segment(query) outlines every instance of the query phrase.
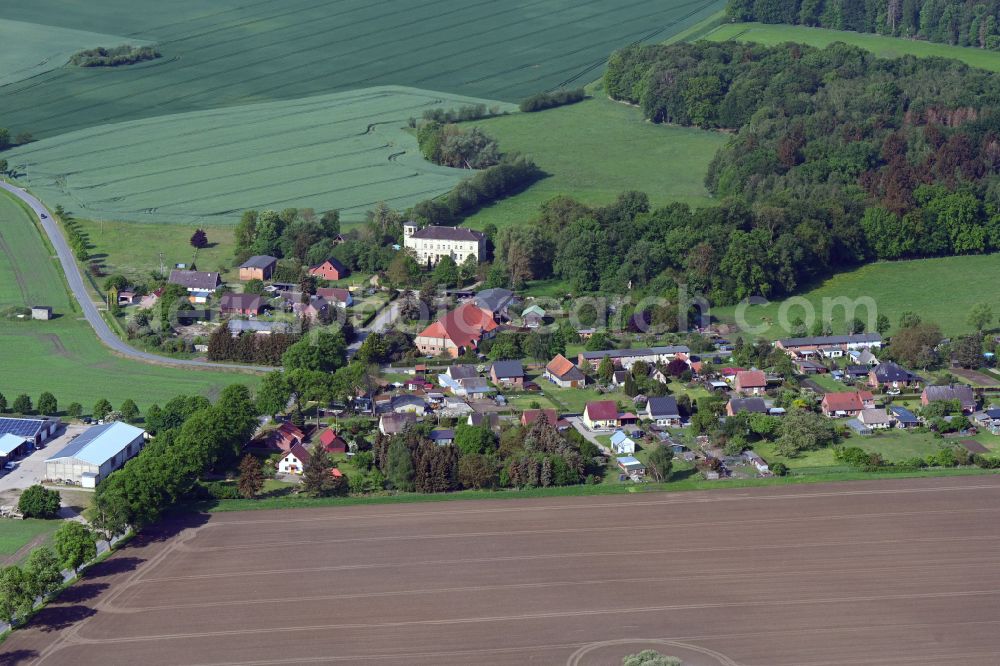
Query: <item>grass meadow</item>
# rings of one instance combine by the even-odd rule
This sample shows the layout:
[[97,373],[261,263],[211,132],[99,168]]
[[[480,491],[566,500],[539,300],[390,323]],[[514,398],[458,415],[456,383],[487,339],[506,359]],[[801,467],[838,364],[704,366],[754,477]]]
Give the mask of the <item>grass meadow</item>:
[[534,113],[521,113],[476,122],[490,135],[496,137],[502,149],[530,155],[548,176],[518,195],[504,199],[469,218],[470,226],[480,228],[491,223],[499,227],[524,223],[537,216],[540,204],[564,193],[590,205],[606,205],[625,190],[645,191],[655,206],[676,200],[700,207],[712,203],[703,181],[710,161],[718,149],[725,144],[727,137],[721,133],[674,126],[655,125],[644,120],[640,109],[608,100],[602,90],[594,90],[594,97],[573,105]]
[[762,24],[758,23],[731,23],[721,25],[701,38],[713,41],[734,40],[772,45],[788,42],[796,42],[818,47],[824,47],[834,42],[842,42],[861,47],[881,57],[889,58],[910,55],[921,57],[938,57],[956,59],[973,66],[992,71],[1000,71],[1000,52],[877,35],[802,26]]
[[[963,256],[874,263],[840,273],[801,293],[795,298],[808,300],[817,316],[822,312],[823,300],[845,297],[849,299],[872,298],[878,313],[887,315],[893,327],[897,325],[901,314],[906,311],[916,312],[925,321],[936,322],[947,336],[971,332],[972,328],[966,320],[970,307],[983,302],[991,303],[995,312],[1000,313],[1000,297],[987,286],[1000,283],[1000,254]],[[753,327],[761,327],[760,337],[775,339],[790,335],[778,325],[781,308],[785,307],[789,319],[803,315],[804,307],[800,305],[783,305],[783,300],[764,305],[749,306],[744,313],[744,320]],[[838,333],[845,333],[852,316],[844,317],[844,308],[833,308],[833,330]],[[712,316],[723,322],[735,322],[737,307],[712,308]],[[866,309],[862,307],[857,309],[857,316],[866,319]]]
[[0,310],[13,306],[43,304],[52,306],[57,317],[49,322],[0,317],[0,390],[10,402],[20,393],[28,394],[35,402],[42,391],[52,391],[63,409],[72,401],[81,402],[86,413],[101,398],[108,398],[115,407],[131,397],[143,410],[155,401],[161,403],[178,394],[198,394],[213,397],[229,383],[256,384],[258,378],[244,373],[174,368],[137,362],[116,356],[102,345],[68,294],[58,261],[42,238],[32,219],[13,198],[5,194],[0,197]]
[[632,0],[624,4],[595,0],[518,0],[514,2],[423,0],[353,0],[264,2],[180,0],[104,0],[99,3],[36,0],[20,3],[3,3],[0,18],[51,26],[124,35],[155,42],[163,57],[152,63],[120,68],[61,68],[5,89],[0,99],[0,118],[15,131],[29,130],[38,138],[104,124],[180,112],[310,96],[387,85],[404,85],[454,94],[515,102],[537,92],[566,85],[581,85],[597,78],[610,51],[630,43],[661,41],[723,8],[724,0]]

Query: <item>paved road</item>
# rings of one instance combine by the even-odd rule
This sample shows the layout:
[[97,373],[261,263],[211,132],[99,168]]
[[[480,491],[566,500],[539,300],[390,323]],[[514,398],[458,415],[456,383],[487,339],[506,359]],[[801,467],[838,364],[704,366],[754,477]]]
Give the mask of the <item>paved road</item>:
[[56,251],[69,285],[74,297],[80,305],[84,315],[101,341],[117,353],[140,361],[165,365],[219,369],[233,369],[265,372],[275,369],[270,367],[215,363],[197,360],[172,358],[138,350],[122,341],[111,329],[100,313],[87,291],[81,274],[71,250],[48,209],[36,198],[20,188],[0,180],[0,187],[14,195],[30,207],[39,218],[45,232]]
[[566,419],[583,437],[597,446],[607,455],[614,455],[610,448],[599,440],[597,435],[602,434],[606,435],[614,432],[609,430],[598,433],[590,430],[583,422],[582,417],[578,416],[567,416]]
[[349,359],[353,357],[360,347],[369,333],[376,332],[383,332],[388,329],[399,316],[399,302],[396,300],[391,302],[379,312],[368,326],[357,330],[355,341],[348,346],[347,355]]

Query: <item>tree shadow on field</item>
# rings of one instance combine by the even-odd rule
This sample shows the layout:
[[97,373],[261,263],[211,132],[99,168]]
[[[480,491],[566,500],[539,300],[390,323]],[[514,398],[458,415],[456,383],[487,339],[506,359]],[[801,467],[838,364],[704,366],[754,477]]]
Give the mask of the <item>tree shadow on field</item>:
[[23,649],[6,652],[0,651],[0,666],[15,666],[33,661],[38,658],[38,652],[34,650],[25,650]]
[[688,469],[672,471],[669,477],[669,482],[674,482],[688,479],[699,474],[699,470],[695,468],[690,468]]
[[133,571],[146,560],[136,557],[112,557],[97,563],[87,568],[82,576],[88,580],[92,580],[104,577],[112,576]]
[[58,599],[60,603],[73,604],[77,604],[82,603],[94,598],[110,586],[106,583],[78,583],[66,589],[60,594]]
[[43,632],[51,632],[63,630],[96,614],[96,609],[81,605],[60,605],[46,606],[35,614],[31,620],[30,626]]

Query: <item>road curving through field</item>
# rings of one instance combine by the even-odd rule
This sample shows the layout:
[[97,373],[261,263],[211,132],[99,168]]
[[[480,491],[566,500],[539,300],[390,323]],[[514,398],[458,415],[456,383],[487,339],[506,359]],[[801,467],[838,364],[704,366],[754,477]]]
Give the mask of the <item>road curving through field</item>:
[[12,194],[30,208],[39,218],[42,227],[55,250],[73,296],[80,305],[83,313],[101,342],[118,354],[143,362],[170,366],[264,372],[274,370],[274,367],[217,363],[188,359],[173,358],[139,350],[127,344],[113,332],[102,316],[86,290],[81,272],[65,239],[49,211],[41,201],[24,190],[8,183],[0,181],[0,188]]

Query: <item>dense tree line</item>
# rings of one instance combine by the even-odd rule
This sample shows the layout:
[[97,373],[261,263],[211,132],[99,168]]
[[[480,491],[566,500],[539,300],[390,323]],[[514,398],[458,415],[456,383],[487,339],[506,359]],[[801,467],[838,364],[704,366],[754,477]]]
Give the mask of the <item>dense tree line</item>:
[[920,39],[963,46],[995,50],[1000,49],[1000,2],[995,0],[729,0],[726,13],[735,20],[796,24]]
[[258,335],[249,331],[244,331],[234,337],[229,330],[227,321],[223,320],[209,337],[207,357],[209,361],[232,361],[272,366],[280,365],[282,357],[287,350],[299,340],[299,335],[290,333],[272,333],[268,335]]
[[235,258],[237,265],[253,255],[268,255],[283,259],[294,266],[292,283],[298,281],[298,268],[303,265],[317,264],[330,257],[341,229],[339,211],[328,211],[319,215],[312,209],[287,208],[279,212],[271,210],[260,211],[250,210],[244,212],[235,230]]
[[428,439],[432,424],[415,424],[398,435],[378,437],[373,448],[373,463],[389,487],[397,490],[427,493],[445,492],[468,488],[527,487],[543,487],[593,482],[601,468],[593,460],[600,452],[594,445],[572,430],[565,434],[559,433],[553,425],[542,419],[529,427],[515,426],[505,429],[499,436],[486,426],[457,425],[454,444],[441,446]]
[[477,127],[465,130],[456,124],[444,124],[434,121],[427,121],[420,126],[417,133],[418,144],[424,158],[436,164],[457,168],[472,169],[482,169],[497,164],[500,160],[500,151],[496,140]]
[[[655,121],[736,131],[732,139],[714,158],[705,183],[723,205],[695,212],[674,205],[653,213],[669,226],[686,228],[685,239],[674,238],[670,229],[659,229],[666,243],[651,249],[652,268],[682,271],[689,283],[704,287],[722,303],[754,294],[778,295],[844,266],[868,260],[989,252],[1000,248],[1000,116],[995,111],[1000,100],[1000,80],[989,73],[943,59],[880,59],[862,50],[837,43],[823,50],[791,43],[769,48],[757,45],[700,43],[663,46],[631,47],[613,54],[604,82],[611,97],[640,105],[647,117]],[[602,252],[595,243],[587,243],[591,254]],[[590,233],[601,237],[602,230],[591,225]]]
[[109,48],[100,47],[81,51],[73,55],[70,60],[71,64],[82,67],[112,67],[131,64],[138,62],[159,58],[162,54],[152,46],[142,46],[122,45],[117,47]]
[[147,416],[147,427],[155,436],[138,455],[99,484],[94,497],[94,526],[108,535],[123,534],[129,527],[140,528],[156,521],[169,506],[190,496],[198,477],[205,472],[227,470],[235,466],[242,448],[250,439],[258,426],[255,405],[247,388],[241,385],[231,385],[222,391],[218,401],[213,406],[202,397],[177,397],[164,408],[151,407]]
[[[477,120],[506,114],[497,106],[488,106],[481,104],[464,105],[456,109],[434,108],[425,110],[422,115],[423,120],[436,122],[442,124],[462,122]],[[418,121],[414,117],[410,121],[410,127],[417,127]]]
[[544,92],[533,95],[521,101],[518,108],[523,112],[534,112],[565,105],[572,104],[583,100],[586,95],[583,88],[568,90],[558,90],[550,92]]

